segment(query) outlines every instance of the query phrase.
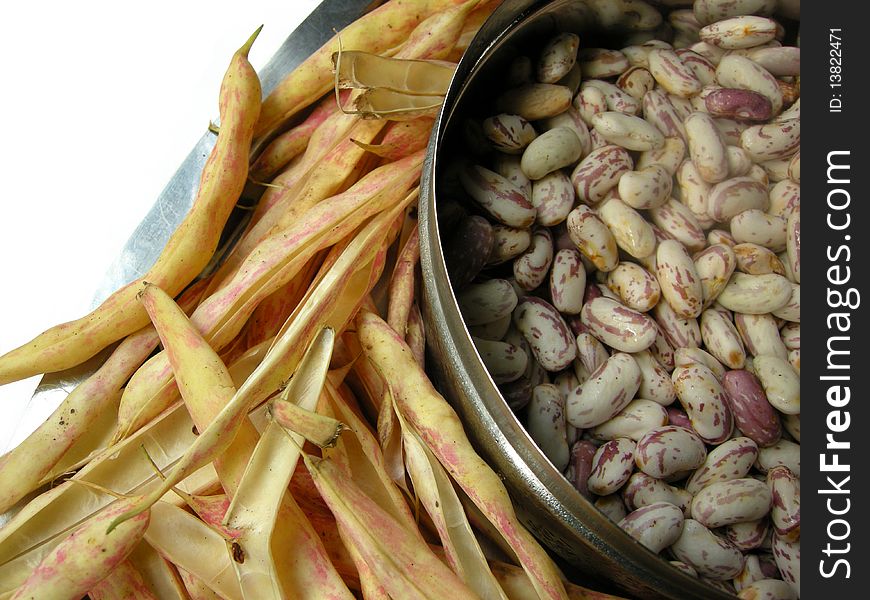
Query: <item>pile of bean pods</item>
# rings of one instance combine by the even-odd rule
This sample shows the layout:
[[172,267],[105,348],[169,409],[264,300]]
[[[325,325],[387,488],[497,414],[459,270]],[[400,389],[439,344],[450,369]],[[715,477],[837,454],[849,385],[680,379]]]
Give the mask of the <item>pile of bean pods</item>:
[[586,498],[635,539],[679,568],[741,597],[790,598],[799,597],[800,475],[800,51],[782,23],[796,24],[793,3],[764,0],[662,2],[660,7],[623,0],[633,10],[635,30],[620,48],[584,47],[583,36],[566,30],[513,60],[486,116],[463,122],[467,154],[445,168],[440,180],[439,218],[448,270],[465,323],[491,376],[538,446]]

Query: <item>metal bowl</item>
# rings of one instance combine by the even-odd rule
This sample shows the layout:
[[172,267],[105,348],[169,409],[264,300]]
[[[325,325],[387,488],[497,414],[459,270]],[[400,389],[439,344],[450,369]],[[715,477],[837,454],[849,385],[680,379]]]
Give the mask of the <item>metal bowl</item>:
[[420,209],[421,255],[425,297],[424,310],[433,379],[462,417],[468,433],[484,458],[501,475],[516,505],[522,521],[567,570],[569,576],[574,568],[603,586],[643,598],[722,599],[734,597],[684,573],[635,541],[579,494],[538,448],[503,398],[480,359],[462,319],[446,270],[438,222],[439,177],[443,174],[445,157],[464,151],[459,131],[463,118],[491,99],[491,90],[497,90],[507,62],[525,48],[540,48],[539,39],[559,31],[579,31],[586,46],[593,40],[603,44],[614,31],[603,31],[600,17],[596,18],[591,0],[506,0],[484,25],[460,62],[434,127],[423,175]]

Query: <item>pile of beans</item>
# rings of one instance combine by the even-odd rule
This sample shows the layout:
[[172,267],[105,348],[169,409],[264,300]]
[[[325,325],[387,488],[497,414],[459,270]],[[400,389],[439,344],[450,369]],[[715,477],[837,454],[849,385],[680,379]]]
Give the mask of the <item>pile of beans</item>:
[[487,116],[463,122],[466,156],[451,161],[439,181],[439,216],[448,271],[466,324],[489,373],[538,446],[576,488],[628,534],[681,569],[744,598],[794,598],[799,596],[800,478],[800,48],[784,44],[786,30],[774,15],[778,0],[707,0],[667,2],[661,9],[633,0],[609,3],[632,10],[635,32],[620,49],[583,47],[583,37],[566,31],[513,60]]

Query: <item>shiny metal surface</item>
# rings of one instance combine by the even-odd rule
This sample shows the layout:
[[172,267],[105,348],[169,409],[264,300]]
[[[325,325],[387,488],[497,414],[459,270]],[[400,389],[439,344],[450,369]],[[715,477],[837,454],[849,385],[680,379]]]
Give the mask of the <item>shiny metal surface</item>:
[[432,360],[428,362],[437,385],[461,414],[469,434],[484,457],[502,476],[520,511],[520,516],[534,534],[567,565],[567,573],[574,569],[584,572],[584,582],[592,578],[615,590],[645,598],[715,599],[732,597],[680,572],[628,536],[575,490],[537,447],[499,393],[477,353],[461,317],[447,274],[438,231],[438,179],[443,166],[440,156],[453,156],[452,137],[461,118],[473,108],[477,93],[487,100],[499,83],[483,81],[487,73],[503,73],[499,66],[533,37],[560,29],[582,31],[587,39],[601,34],[583,0],[507,0],[491,17],[463,57],[435,125],[424,170],[420,208],[421,254],[425,299],[424,315]]

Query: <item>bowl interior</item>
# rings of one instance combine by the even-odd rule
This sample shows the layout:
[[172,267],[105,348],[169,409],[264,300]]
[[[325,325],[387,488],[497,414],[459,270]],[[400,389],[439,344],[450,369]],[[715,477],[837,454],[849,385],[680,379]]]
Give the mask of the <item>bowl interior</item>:
[[432,374],[441,392],[449,399],[463,418],[469,435],[485,459],[499,472],[514,500],[521,519],[568,570],[578,569],[604,586],[644,597],[723,599],[733,597],[683,573],[627,535],[580,494],[547,459],[508,406],[482,362],[463,321],[447,275],[439,227],[439,199],[450,195],[450,187],[443,182],[451,159],[469,152],[461,129],[466,118],[481,119],[492,115],[492,101],[509,62],[519,54],[533,54],[545,38],[564,30],[581,34],[581,46],[618,47],[619,32],[603,30],[586,0],[506,0],[486,22],[460,62],[433,131],[423,177],[420,209],[421,255],[425,294],[424,311]]

